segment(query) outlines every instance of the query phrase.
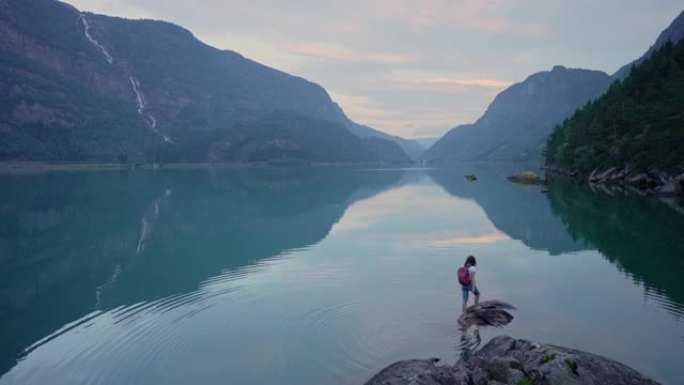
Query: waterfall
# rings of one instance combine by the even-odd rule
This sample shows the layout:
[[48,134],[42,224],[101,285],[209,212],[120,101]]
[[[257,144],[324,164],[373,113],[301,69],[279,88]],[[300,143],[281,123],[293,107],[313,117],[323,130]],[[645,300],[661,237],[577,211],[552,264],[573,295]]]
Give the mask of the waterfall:
[[138,107],[138,113],[142,115],[143,114],[146,107],[146,103],[145,98],[141,91],[139,89],[139,81],[131,76],[129,77],[132,88],[136,96],[137,103]]
[[132,76],[129,76],[130,83],[135,94],[138,108],[138,112],[144,119],[152,131],[156,134],[162,137],[165,142],[171,142],[170,138],[161,132],[157,129],[157,125],[156,118],[152,114],[147,111],[147,103],[144,95],[140,89],[140,84],[138,80]]
[[113,64],[113,58],[103,45],[98,42],[95,38],[94,39],[90,33],[91,27],[84,13],[80,13],[79,17],[84,26],[84,32],[85,36],[105,57],[107,61],[110,65]]
[[[141,91],[139,81],[132,76],[129,76],[131,86],[135,95],[139,114],[154,133],[161,137],[166,142],[171,142],[169,137],[158,130],[156,118],[147,110],[147,103],[144,95]],[[104,46],[93,37],[90,32],[91,28],[85,14],[81,13],[80,12],[79,17],[84,26],[84,33],[87,40],[91,43],[102,53],[109,64],[113,64],[114,59]]]

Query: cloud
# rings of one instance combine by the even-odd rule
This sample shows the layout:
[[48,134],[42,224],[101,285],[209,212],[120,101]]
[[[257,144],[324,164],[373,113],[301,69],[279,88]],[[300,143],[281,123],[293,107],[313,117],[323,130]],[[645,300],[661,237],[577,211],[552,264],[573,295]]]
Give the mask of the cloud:
[[481,113],[481,107],[475,106],[470,109],[466,106],[459,110],[447,109],[440,106],[415,104],[408,106],[403,106],[390,100],[384,101],[378,98],[365,95],[344,94],[331,92],[331,97],[343,106],[346,114],[353,120],[387,132],[407,138],[439,135],[449,128],[455,126],[454,122],[469,121]]
[[434,78],[412,79],[399,79],[394,81],[395,87],[407,90],[424,90],[436,92],[451,93],[457,93],[468,92],[474,87],[489,89],[498,91],[510,86],[513,82],[500,80],[480,78],[466,79],[462,79],[443,77],[432,77]]
[[375,53],[356,51],[330,45],[320,44],[297,44],[289,47],[288,51],[292,53],[315,57],[319,58],[341,60],[351,62],[366,62],[386,64],[392,64],[396,65],[412,63],[418,61],[415,57],[399,54],[379,52]]
[[416,32],[424,32],[428,30],[443,27],[493,35],[510,35],[526,37],[542,37],[551,29],[545,24],[537,20],[515,19],[510,18],[512,9],[520,5],[508,0],[490,0],[486,1],[478,0],[416,0],[414,1],[381,1],[389,11],[391,16]]
[[489,19],[481,18],[479,19],[469,19],[459,20],[458,23],[464,27],[477,32],[492,34],[509,34],[527,37],[542,37],[551,32],[550,29],[544,24],[533,22],[524,22],[518,23],[510,22],[504,19],[496,18]]

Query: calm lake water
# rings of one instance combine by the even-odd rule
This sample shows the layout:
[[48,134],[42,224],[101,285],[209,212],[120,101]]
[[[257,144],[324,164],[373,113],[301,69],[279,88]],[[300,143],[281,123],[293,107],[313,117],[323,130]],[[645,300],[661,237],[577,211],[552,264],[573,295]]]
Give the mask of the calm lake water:
[[[546,195],[537,188],[521,187],[504,180],[511,167],[466,165],[455,168],[434,170],[370,170],[310,169],[122,171],[58,173],[0,177],[0,384],[360,384],[394,360],[422,357],[441,357],[450,364],[477,344],[472,331],[459,331],[460,291],[455,279],[456,270],[469,253],[479,257],[478,281],[484,299],[500,299],[518,306],[513,323],[500,329],[481,328],[482,343],[501,334],[582,349],[621,361],[667,384],[684,384],[684,216],[661,202],[633,196],[611,196],[574,185],[554,185]],[[462,177],[470,172],[479,176],[472,184]]]

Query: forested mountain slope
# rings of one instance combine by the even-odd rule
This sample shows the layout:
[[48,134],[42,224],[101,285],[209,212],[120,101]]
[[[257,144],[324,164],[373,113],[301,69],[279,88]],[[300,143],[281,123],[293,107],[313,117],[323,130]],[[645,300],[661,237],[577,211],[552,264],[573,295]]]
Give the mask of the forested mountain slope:
[[615,82],[603,97],[588,104],[564,122],[549,139],[546,160],[549,164],[586,175],[595,169],[629,166],[637,170],[656,170],[678,172],[684,165],[684,41],[676,44],[669,42],[656,51],[621,82]]

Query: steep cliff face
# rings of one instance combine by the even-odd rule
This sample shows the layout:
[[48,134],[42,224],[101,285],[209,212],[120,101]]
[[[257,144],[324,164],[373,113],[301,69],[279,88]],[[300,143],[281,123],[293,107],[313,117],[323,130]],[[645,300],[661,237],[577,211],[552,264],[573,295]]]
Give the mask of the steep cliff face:
[[[384,153],[371,153],[363,140],[351,134],[347,128],[351,123],[321,86],[249,60],[234,52],[215,49],[200,42],[189,31],[169,23],[146,20],[130,20],[80,12],[70,5],[53,0],[0,0],[0,67],[3,77],[0,83],[3,105],[0,111],[0,159],[114,161],[177,160],[159,157],[182,154],[183,161],[221,160],[218,153],[200,153],[181,139],[191,136],[195,147],[201,141],[201,147],[208,149],[236,137],[249,140],[252,128],[279,115],[309,121],[306,126],[315,131],[318,121],[328,125],[329,136],[317,135],[318,141],[303,140],[301,144],[290,129],[291,119],[276,128],[296,143],[301,160],[348,160],[354,153],[358,161],[385,159]],[[343,141],[351,151],[343,157],[309,158],[310,153],[332,144],[335,139]],[[273,145],[266,152],[279,159],[293,154],[278,151],[279,146]],[[396,159],[397,144],[389,143],[391,153],[387,159]],[[282,138],[271,132],[266,142],[276,143]],[[298,135],[307,135],[312,132],[298,130]]]
[[541,160],[542,148],[545,141],[558,123],[588,101],[602,94],[608,87],[611,81],[611,77],[602,72],[579,69],[570,69],[557,65],[552,70],[533,74],[524,81],[513,85],[500,93],[477,122],[454,128],[438,141],[425,153],[424,158],[429,161],[440,162],[456,160]]

